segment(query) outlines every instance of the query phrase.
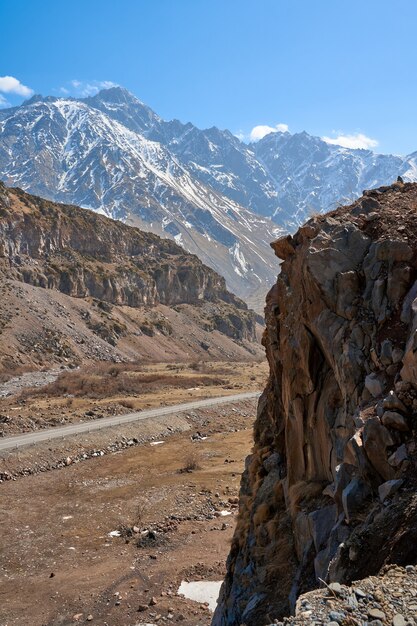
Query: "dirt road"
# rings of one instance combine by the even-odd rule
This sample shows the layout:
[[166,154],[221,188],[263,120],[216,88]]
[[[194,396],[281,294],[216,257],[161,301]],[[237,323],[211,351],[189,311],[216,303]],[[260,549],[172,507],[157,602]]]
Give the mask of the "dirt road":
[[0,451],[12,450],[24,446],[55,439],[60,439],[72,435],[89,432],[102,429],[113,426],[118,426],[132,422],[188,411],[194,410],[199,408],[217,406],[223,404],[228,404],[258,397],[260,392],[247,392],[238,394],[200,400],[171,406],[131,413],[119,416],[114,416],[71,425],[33,432],[6,438],[0,439]]

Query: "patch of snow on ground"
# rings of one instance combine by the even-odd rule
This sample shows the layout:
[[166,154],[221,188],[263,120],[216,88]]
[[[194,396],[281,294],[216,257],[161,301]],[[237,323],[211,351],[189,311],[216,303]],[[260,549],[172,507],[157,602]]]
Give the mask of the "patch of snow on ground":
[[244,255],[240,249],[240,245],[237,241],[230,250],[230,252],[236,264],[234,269],[237,274],[241,276],[247,274],[250,268],[244,256]]
[[211,611],[214,612],[216,607],[222,581],[198,581],[190,582],[182,581],[177,594],[182,594],[187,598],[196,602],[202,603],[207,602]]

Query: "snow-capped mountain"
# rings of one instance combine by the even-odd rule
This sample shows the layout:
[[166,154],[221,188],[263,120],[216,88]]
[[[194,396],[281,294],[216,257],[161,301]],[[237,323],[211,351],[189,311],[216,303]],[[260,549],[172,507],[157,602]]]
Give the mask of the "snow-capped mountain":
[[225,277],[229,288],[252,303],[254,294],[261,300],[267,288],[275,278],[276,264],[268,244],[282,232],[293,229],[312,212],[327,211],[360,195],[363,189],[390,183],[400,175],[406,180],[417,180],[417,152],[407,157],[377,154],[367,150],[353,150],[330,144],[305,132],[296,134],[277,132],[269,134],[257,143],[247,145],[228,131],[215,128],[201,130],[190,123],[184,124],[177,120],[165,121],[124,88],[114,87],[82,100],[36,96],[19,107],[0,110],[0,177],[6,183],[58,201],[75,203],[125,221],[163,236],[171,237]]
[[266,136],[259,142],[247,145],[227,130],[219,130],[216,126],[202,131],[190,123],[184,124],[177,120],[164,121],[128,92],[116,88],[103,91],[87,101],[90,105],[98,108],[125,125],[166,146],[197,179],[259,215],[272,218],[274,222],[286,229],[292,230],[306,219],[311,212],[326,211],[356,198],[364,189],[390,183],[400,175],[406,180],[417,180],[417,153],[404,157],[387,154],[377,154],[369,150],[350,149],[327,143],[319,137],[312,136],[305,132],[294,134],[287,132],[274,132]]
[[[6,184],[18,186],[39,195],[93,209],[153,232],[173,238],[223,275],[232,290],[250,300],[251,295],[265,289],[276,274],[274,259],[268,244],[280,231],[268,218],[261,218],[202,182],[180,163],[179,159],[162,144],[145,137],[139,130],[149,130],[161,120],[138,101],[119,107],[117,102],[102,102],[100,109],[91,105],[91,101],[35,97],[19,107],[3,112],[0,121],[0,175]],[[116,90],[116,95],[125,96],[124,90]]]
[[387,154],[379,154],[363,149],[350,149],[328,143],[305,132],[294,134],[276,132],[266,136],[254,146],[258,160],[263,163],[276,185],[278,206],[274,214],[268,214],[279,224],[288,226],[292,229],[299,225],[313,212],[325,212],[334,208],[341,204],[347,204],[362,194],[362,190],[393,183],[399,174],[407,181],[417,181],[416,154],[404,157]]

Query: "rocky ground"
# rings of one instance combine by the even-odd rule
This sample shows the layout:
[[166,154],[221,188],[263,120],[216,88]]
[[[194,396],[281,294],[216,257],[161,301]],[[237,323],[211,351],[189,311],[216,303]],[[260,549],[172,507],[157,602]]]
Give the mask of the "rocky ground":
[[307,624],[315,626],[414,626],[417,622],[417,570],[415,566],[409,565],[404,568],[393,565],[385,568],[379,576],[374,576],[355,582],[350,587],[335,582],[328,585],[323,589],[311,592],[304,595],[298,600],[295,618],[287,618],[280,622],[274,622],[283,626],[303,626]]
[[220,317],[216,307],[209,304],[198,306],[183,303],[172,307],[157,303],[152,307],[134,307],[115,305],[92,298],[81,298],[73,297],[55,290],[38,287],[15,280],[4,280],[0,274],[0,376],[16,375],[29,370],[77,367],[88,362],[102,361],[112,363],[140,360],[145,363],[154,362],[189,362],[195,360],[258,360],[263,354],[260,344],[243,340],[236,341],[213,327],[213,320]]
[[[125,428],[99,433],[100,441],[70,440],[27,449],[3,459],[3,467],[8,466],[9,478],[1,484],[0,517],[1,524],[0,549],[2,556],[0,572],[0,624],[11,626],[39,626],[69,625],[89,622],[111,626],[131,626],[141,623],[180,623],[186,626],[209,626],[211,614],[206,605],[189,601],[176,595],[181,580],[221,580],[225,572],[225,559],[235,523],[240,475],[251,440],[256,401],[247,401],[242,404],[202,410],[156,423],[138,423]],[[96,455],[88,454],[94,447]]]

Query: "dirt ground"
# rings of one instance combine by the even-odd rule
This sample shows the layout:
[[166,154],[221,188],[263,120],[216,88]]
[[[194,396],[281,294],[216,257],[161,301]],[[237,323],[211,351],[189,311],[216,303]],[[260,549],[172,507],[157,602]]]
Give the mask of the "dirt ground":
[[[0,436],[7,436],[11,434],[116,415],[120,415],[149,408],[177,404],[194,400],[262,389],[267,379],[268,367],[267,362],[212,362],[197,361],[183,364],[168,363],[140,364],[129,363],[111,364],[96,364],[75,370],[35,372],[0,383]],[[42,375],[48,384],[42,386]]]
[[[2,531],[0,538],[0,625],[5,626],[59,626],[89,622],[103,626],[133,626],[146,623],[179,623],[185,626],[207,626],[212,617],[207,607],[176,595],[181,580],[219,580],[223,577],[237,510],[237,496],[244,459],[250,450],[256,401],[247,401],[241,405],[228,405],[210,413],[208,409],[188,421],[188,429],[165,438],[163,444],[147,443],[57,469],[7,481],[1,484],[0,519]],[[37,451],[33,449],[21,462],[34,462]],[[195,438],[196,431],[201,433],[208,438]],[[116,530],[122,535],[113,537],[108,534]],[[49,455],[63,454],[50,448]]]

